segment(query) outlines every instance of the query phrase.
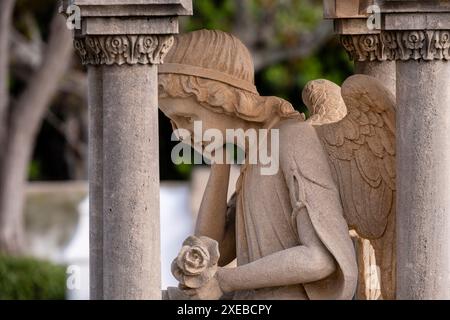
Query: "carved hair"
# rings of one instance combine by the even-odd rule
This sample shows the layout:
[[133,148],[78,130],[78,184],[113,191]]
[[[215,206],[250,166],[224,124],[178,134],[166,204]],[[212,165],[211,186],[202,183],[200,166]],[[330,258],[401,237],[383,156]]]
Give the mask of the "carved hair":
[[[194,97],[203,106],[214,112],[228,114],[248,121],[266,123],[277,117],[282,118],[302,118],[289,102],[277,97],[263,97],[258,94],[249,90],[210,78],[184,74],[177,74],[167,72],[159,74],[159,97],[183,98]],[[251,56],[246,47],[235,37],[225,32],[213,30],[201,30],[177,36],[173,47],[165,59],[165,63],[199,67],[241,82],[245,81],[248,87],[254,87],[254,68]]]

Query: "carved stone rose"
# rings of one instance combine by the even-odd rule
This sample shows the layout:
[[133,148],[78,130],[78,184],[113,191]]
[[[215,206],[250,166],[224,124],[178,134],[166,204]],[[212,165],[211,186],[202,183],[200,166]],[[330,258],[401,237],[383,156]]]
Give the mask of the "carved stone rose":
[[207,237],[199,237],[191,236],[184,241],[183,246],[178,256],[172,263],[172,273],[176,279],[180,282],[180,285],[192,289],[196,289],[201,287],[213,278],[217,270],[219,257],[220,257],[217,241]]

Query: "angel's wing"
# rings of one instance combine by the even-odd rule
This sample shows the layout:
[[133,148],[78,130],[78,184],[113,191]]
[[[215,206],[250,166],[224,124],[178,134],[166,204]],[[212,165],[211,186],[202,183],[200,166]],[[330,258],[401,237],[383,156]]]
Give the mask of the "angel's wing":
[[[326,80],[314,81],[307,86],[303,95],[306,104],[309,105],[313,114],[311,118],[328,154],[337,179],[347,221],[351,228],[356,230],[361,237],[368,239],[377,239],[382,236],[386,228],[388,217],[394,209],[393,205],[395,189],[395,99],[389,91],[379,82],[374,78],[362,75],[356,75],[347,79],[340,90],[338,86]],[[326,103],[313,97],[326,96]],[[342,118],[341,114],[346,105],[347,111],[346,116]],[[317,101],[323,106],[311,105]],[[334,117],[329,115],[338,115]]]
[[[363,75],[356,75],[347,79],[341,88],[331,82],[324,80],[313,81],[307,85],[303,93],[303,98],[313,116],[309,120],[314,125],[328,155],[339,188],[345,216],[350,229],[354,229],[360,238],[372,240],[374,247],[382,245],[375,253],[378,258],[377,265],[392,277],[395,255],[392,251],[391,243],[394,239],[392,223],[395,227],[395,179],[396,175],[395,166],[395,97],[379,81],[371,77]],[[383,260],[383,256],[389,256],[388,260]],[[341,114],[345,108],[347,114]],[[392,296],[391,292],[384,295]]]

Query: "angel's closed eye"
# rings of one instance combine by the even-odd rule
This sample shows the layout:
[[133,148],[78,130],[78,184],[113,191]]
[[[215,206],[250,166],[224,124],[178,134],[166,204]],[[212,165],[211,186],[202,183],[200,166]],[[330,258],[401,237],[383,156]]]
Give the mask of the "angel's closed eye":
[[186,124],[193,124],[195,120],[193,116],[187,115],[178,115],[177,117],[179,122]]
[[186,121],[190,124],[194,123],[194,118],[189,116],[188,116],[184,118],[186,119]]

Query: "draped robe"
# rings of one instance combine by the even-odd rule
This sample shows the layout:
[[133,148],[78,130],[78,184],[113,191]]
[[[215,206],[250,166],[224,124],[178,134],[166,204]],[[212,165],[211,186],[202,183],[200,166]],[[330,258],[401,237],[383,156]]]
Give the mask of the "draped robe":
[[[325,151],[314,129],[310,124],[296,120],[283,120],[269,130],[278,129],[280,138],[279,149],[280,166],[277,175],[261,175],[261,164],[243,164],[236,190],[236,250],[238,267],[252,262],[276,252],[302,245],[299,239],[297,224],[297,214],[306,208],[310,219],[317,235],[333,257],[336,265],[335,272],[327,278],[307,284],[293,284],[289,286],[267,288],[236,292],[234,299],[352,299],[355,291],[357,279],[357,267],[354,249],[343,214],[343,210],[337,186],[333,179]],[[266,274],[270,278],[270,269]]]

